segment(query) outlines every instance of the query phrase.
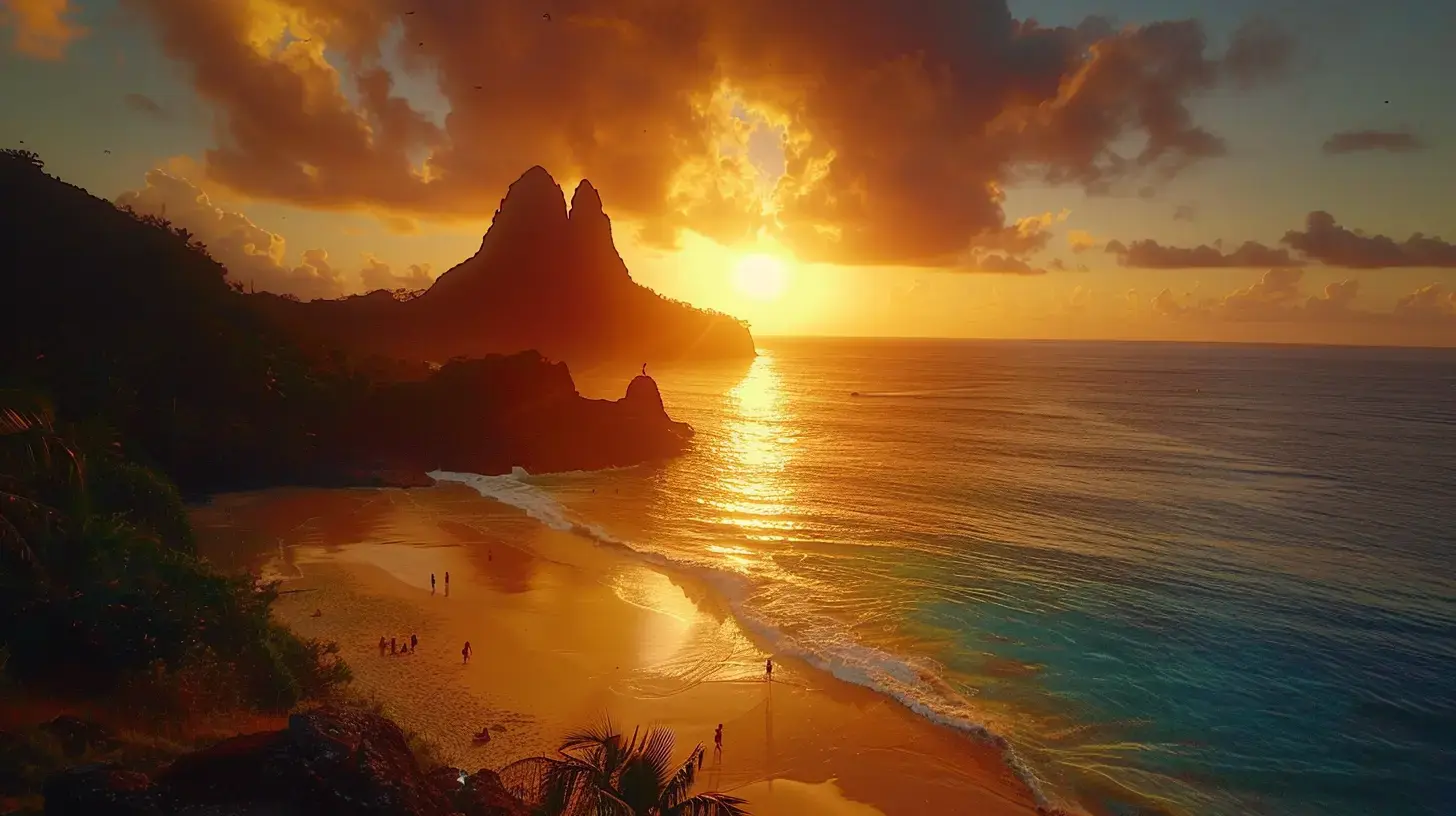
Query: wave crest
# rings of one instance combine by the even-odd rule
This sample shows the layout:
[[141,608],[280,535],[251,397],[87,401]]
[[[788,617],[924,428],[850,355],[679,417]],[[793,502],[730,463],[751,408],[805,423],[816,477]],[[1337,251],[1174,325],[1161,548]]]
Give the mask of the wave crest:
[[435,470],[427,475],[436,480],[464,484],[483,497],[517,508],[552,529],[576,534],[600,544],[619,549],[656,567],[703,582],[723,597],[741,626],[777,654],[792,656],[840,680],[884,694],[926,719],[997,747],[1008,765],[1029,788],[1040,806],[1050,813],[1064,812],[1051,806],[1041,781],[1006,738],[976,720],[967,700],[938,674],[937,666],[917,662],[858,641],[848,629],[826,618],[792,632],[756,608],[751,600],[764,590],[744,575],[685,561],[636,547],[596,525],[573,518],[567,508],[544,489],[531,483],[532,475],[518,466],[510,474],[493,476]]

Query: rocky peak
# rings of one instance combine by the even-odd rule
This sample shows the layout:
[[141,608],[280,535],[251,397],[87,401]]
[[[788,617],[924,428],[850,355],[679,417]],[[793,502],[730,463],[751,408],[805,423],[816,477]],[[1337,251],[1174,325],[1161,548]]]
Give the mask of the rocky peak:
[[635,411],[648,414],[661,414],[666,417],[665,408],[657,385],[654,379],[644,373],[633,378],[628,387],[623,401]]
[[559,185],[543,167],[537,165],[529,169],[511,185],[496,212],[486,237],[497,231],[508,234],[545,232],[565,227],[568,217],[564,193]]
[[569,218],[569,223],[573,236],[588,247],[594,242],[604,242],[606,246],[611,244],[611,232],[610,219],[605,213],[600,195],[590,181],[583,179],[578,185],[572,197]]
[[569,218],[573,221],[588,217],[605,217],[602,201],[599,193],[589,180],[583,178],[572,195]]

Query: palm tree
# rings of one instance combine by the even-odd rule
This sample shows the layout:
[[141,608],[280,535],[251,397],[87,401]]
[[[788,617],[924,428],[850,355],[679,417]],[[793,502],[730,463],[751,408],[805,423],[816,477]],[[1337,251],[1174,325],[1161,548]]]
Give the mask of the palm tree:
[[0,391],[0,555],[18,562],[23,568],[40,569],[44,566],[40,555],[44,542],[65,520],[69,510],[83,510],[85,502],[85,461],[67,439],[56,430],[54,412],[45,400],[33,394],[16,391]]
[[560,757],[534,757],[516,761],[502,770],[502,779],[541,816],[747,816],[744,800],[721,793],[691,794],[704,745],[698,744],[683,763],[673,766],[674,737],[671,731],[654,727],[636,729],[628,740],[610,721],[567,735],[559,749]]

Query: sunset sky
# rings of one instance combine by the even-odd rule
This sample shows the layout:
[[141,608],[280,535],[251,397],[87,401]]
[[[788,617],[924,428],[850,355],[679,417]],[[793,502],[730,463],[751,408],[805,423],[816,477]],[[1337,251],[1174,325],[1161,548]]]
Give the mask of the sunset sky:
[[36,149],[51,172],[100,196],[166,216],[197,233],[237,279],[308,298],[398,286],[417,288],[474,252],[507,185],[533,164],[544,165],[568,191],[584,176],[600,189],[620,251],[636,279],[664,294],[745,317],[759,334],[1184,339],[1456,345],[1456,47],[1456,3],[1414,0],[736,0],[1,0],[0,146]]

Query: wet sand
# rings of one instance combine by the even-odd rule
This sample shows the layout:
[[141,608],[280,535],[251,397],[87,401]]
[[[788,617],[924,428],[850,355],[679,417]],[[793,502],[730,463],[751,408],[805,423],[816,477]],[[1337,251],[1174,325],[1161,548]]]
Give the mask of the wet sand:
[[[193,513],[204,554],[223,567],[252,569],[284,580],[276,614],[303,635],[337,641],[355,674],[355,689],[386,702],[391,717],[437,743],[446,761],[465,768],[499,767],[524,756],[551,753],[563,734],[608,716],[623,726],[661,724],[676,732],[682,757],[699,741],[710,747],[700,786],[746,797],[757,816],[817,815],[1035,814],[1033,796],[1002,762],[997,749],[927,722],[886,698],[791,660],[775,661],[774,682],[764,681],[765,652],[744,633],[716,598],[680,576],[669,576],[630,556],[545,527],[464,487],[444,485],[424,490],[282,490],[222,496]],[[415,655],[379,656],[379,636],[403,639],[414,633],[421,641]],[[494,738],[482,748],[471,745],[471,734],[488,725]],[[712,753],[712,730],[723,723],[723,755]],[[468,639],[475,650],[469,666],[462,663],[461,647]]]

